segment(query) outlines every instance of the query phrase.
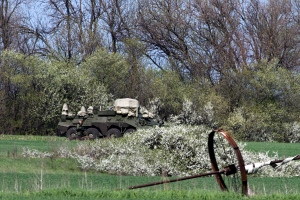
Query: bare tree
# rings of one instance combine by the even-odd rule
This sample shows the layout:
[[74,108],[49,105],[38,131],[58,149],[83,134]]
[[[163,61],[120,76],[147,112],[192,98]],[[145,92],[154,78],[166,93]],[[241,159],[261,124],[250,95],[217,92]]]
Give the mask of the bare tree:
[[120,52],[122,49],[122,41],[128,39],[126,38],[131,38],[131,33],[135,30],[130,30],[133,28],[132,25],[135,20],[135,17],[133,17],[132,12],[134,11],[136,3],[135,1],[125,0],[100,0],[100,5],[103,10],[103,14],[100,18],[103,23],[101,23],[103,28],[110,39],[109,43],[110,43],[109,47],[112,52]]
[[183,76],[187,75],[191,78],[204,77],[212,79],[218,74],[220,76],[231,70],[237,70],[247,63],[247,48],[245,48],[244,39],[239,11],[240,1],[232,0],[210,0],[206,1],[194,0],[184,1],[180,0],[172,1],[165,1],[159,0],[155,1],[145,0],[140,0],[139,25],[139,38],[148,44],[148,52],[157,52],[154,56],[149,56],[151,60],[155,61],[160,56],[166,58],[173,69],[177,71]]
[[1,0],[0,5],[0,42],[1,42],[0,46],[2,50],[7,49],[13,49],[18,50],[18,45],[20,41],[18,41],[18,35],[22,33],[23,24],[22,18],[25,17],[21,15],[20,9],[21,5],[26,2],[19,0],[10,0],[12,1],[5,0]]
[[286,0],[262,2],[258,0],[250,0],[244,15],[245,23],[245,32],[248,36],[252,54],[250,58],[254,61],[258,62],[262,59],[271,60],[278,57],[280,66],[291,69],[299,66],[299,41],[299,2],[297,1],[286,1]]
[[45,16],[47,16],[47,20],[39,22],[39,26],[35,29],[35,33],[39,38],[41,42],[40,49],[43,49],[51,55],[56,57],[59,59],[74,60],[78,63],[85,59],[86,56],[90,55],[99,47],[103,46],[103,38],[101,34],[103,34],[99,26],[99,18],[103,12],[99,3],[95,0],[84,1],[82,0],[67,0],[63,1],[57,0],[51,0],[49,1],[41,0],[41,4],[45,11]]
[[214,83],[213,79],[219,80],[227,74],[240,69],[247,63],[247,48],[244,43],[245,38],[242,29],[241,19],[239,13],[241,2],[234,0],[215,0],[205,1],[195,0],[193,12],[197,19],[196,18],[197,23],[193,27],[193,40],[195,47],[195,54],[197,55],[199,67],[202,67],[205,71],[203,75],[210,78]]
[[[72,35],[72,31],[71,26],[74,27],[73,21],[75,12],[75,8],[72,1],[68,0],[61,1],[59,0],[51,0],[45,1],[45,5],[44,11],[48,14],[49,18],[48,24],[41,30],[42,33],[46,33],[53,36],[50,42],[48,38],[48,43],[53,43],[52,49],[50,52],[54,50],[58,51],[62,56],[68,60],[72,58],[74,50],[74,45]],[[41,39],[46,41],[46,38]]]
[[188,72],[190,73],[193,71],[191,65],[194,62],[189,53],[191,40],[189,39],[190,29],[189,23],[193,20],[190,14],[190,1],[176,0],[169,0],[165,1],[161,0],[154,1],[148,0],[139,0],[138,24],[137,35],[141,41],[146,42],[148,51],[147,55],[159,68],[163,69],[166,65],[166,63],[160,64],[158,60],[163,58],[168,60],[171,68],[177,71],[181,74]]

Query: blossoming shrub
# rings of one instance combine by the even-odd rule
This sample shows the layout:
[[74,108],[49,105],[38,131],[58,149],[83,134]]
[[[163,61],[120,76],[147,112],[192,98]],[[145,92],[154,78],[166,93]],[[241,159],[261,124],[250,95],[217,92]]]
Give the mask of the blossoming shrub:
[[[155,176],[153,175],[180,176],[203,173],[211,170],[211,165],[208,153],[207,141],[211,129],[203,126],[192,126],[176,125],[178,126],[165,127],[142,130],[139,130],[129,135],[116,139],[105,139],[94,141],[82,141],[72,150],[67,150],[63,148],[58,149],[57,152],[39,152],[35,150],[24,149],[23,154],[24,157],[36,157],[40,158],[49,157],[59,157],[72,158],[77,160],[81,169],[86,170],[95,170],[102,172],[115,174],[142,175]],[[260,169],[258,175],[265,176],[290,176],[299,175],[300,166],[299,162],[291,162],[274,170],[273,168],[267,166]],[[255,162],[264,162],[278,159],[277,155],[270,157],[267,152],[263,153],[255,153],[244,150],[245,144],[237,142],[243,156],[246,165]],[[228,152],[231,148],[228,143],[220,147],[214,152]],[[224,167],[225,165],[221,154],[216,154],[216,158],[220,168]]]
[[215,104],[219,102],[214,102],[208,101],[202,105],[201,109],[197,109],[197,106],[193,102],[189,100],[185,100],[182,105],[182,110],[180,114],[178,115],[171,115],[169,121],[176,124],[197,125],[203,124],[207,126],[214,127],[218,127],[220,124],[218,119],[221,114],[222,116],[222,114],[218,109],[218,108]]
[[285,134],[286,132],[285,139],[286,141],[292,143],[299,143],[300,141],[300,122],[295,121],[295,122],[290,123],[286,123],[284,124]]

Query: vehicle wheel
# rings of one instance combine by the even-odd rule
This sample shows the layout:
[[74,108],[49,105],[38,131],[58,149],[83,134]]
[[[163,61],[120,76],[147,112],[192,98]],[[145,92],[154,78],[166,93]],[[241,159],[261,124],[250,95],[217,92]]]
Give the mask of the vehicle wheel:
[[70,128],[67,132],[66,135],[66,137],[70,140],[74,140],[78,138],[77,133],[77,131],[75,127]]
[[129,128],[123,133],[126,134],[130,134],[135,131],[137,130],[133,128]]
[[98,129],[94,128],[89,128],[85,131],[85,135],[88,136],[89,141],[90,140],[94,140],[99,138],[100,132],[99,133]]
[[112,128],[108,130],[107,133],[108,137],[113,138],[117,138],[122,136],[121,131],[119,129],[115,128]]

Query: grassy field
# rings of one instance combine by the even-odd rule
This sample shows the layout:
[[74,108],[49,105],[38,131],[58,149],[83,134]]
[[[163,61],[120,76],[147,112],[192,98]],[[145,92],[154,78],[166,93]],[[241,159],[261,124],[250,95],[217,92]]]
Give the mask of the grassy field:
[[279,157],[283,159],[287,157],[295,156],[300,154],[300,144],[298,143],[271,143],[253,142],[248,142],[245,148],[247,150],[253,151],[256,152],[269,152],[269,155],[272,156],[274,155],[274,152],[277,152]]
[[[128,187],[135,185],[152,182],[161,181],[163,177],[150,177],[111,175],[101,173],[81,171],[78,167],[76,161],[71,159],[53,158],[36,159],[24,158],[21,155],[23,148],[37,149],[43,151],[52,151],[61,146],[65,146],[69,148],[73,148],[77,142],[70,142],[64,138],[54,137],[24,136],[2,136],[0,138],[0,199],[221,199],[238,199],[242,198],[240,194],[221,192],[214,177],[199,178],[190,180],[135,190],[127,190]],[[300,199],[300,181],[299,177],[285,178],[277,178],[248,176],[249,185],[255,193],[254,199]],[[248,143],[245,149],[260,152],[268,152],[278,151],[279,156],[286,157],[293,156],[299,154],[300,144],[270,143]]]

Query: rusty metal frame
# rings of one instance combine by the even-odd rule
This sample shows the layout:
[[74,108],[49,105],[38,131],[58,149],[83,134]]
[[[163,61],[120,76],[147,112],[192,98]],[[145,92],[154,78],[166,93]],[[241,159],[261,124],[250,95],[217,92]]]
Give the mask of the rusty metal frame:
[[[240,171],[242,187],[242,194],[244,195],[248,195],[248,190],[247,175],[243,158],[238,146],[237,145],[233,138],[225,131],[221,129],[217,130],[212,131],[209,135],[208,142],[208,147],[209,155],[211,162],[213,172],[218,172],[219,168],[216,160],[214,148],[214,137],[216,133],[222,135],[228,142],[233,149],[235,153],[238,163],[238,170]],[[216,173],[215,176],[220,187],[222,191],[227,191],[228,189],[225,183],[221,173]]]

